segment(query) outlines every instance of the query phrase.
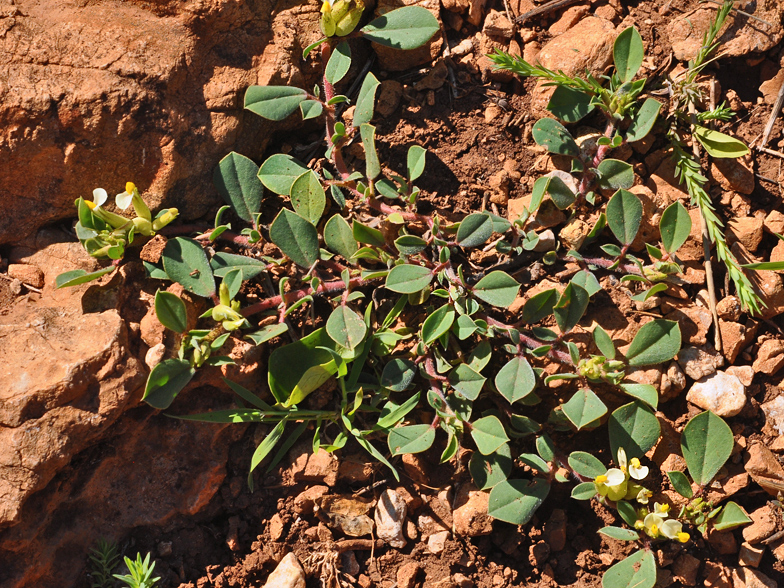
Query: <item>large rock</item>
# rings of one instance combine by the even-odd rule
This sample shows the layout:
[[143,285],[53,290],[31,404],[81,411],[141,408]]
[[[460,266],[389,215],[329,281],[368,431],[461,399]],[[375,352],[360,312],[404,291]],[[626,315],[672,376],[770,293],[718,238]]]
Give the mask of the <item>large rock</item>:
[[[537,60],[541,65],[557,71],[561,70],[567,75],[584,76],[586,69],[593,75],[597,77],[604,73],[605,68],[611,64],[613,44],[617,35],[613,23],[604,19],[592,16],[584,19],[575,26],[547,43],[538,54]],[[540,82],[537,86],[533,103],[535,110],[542,115],[549,116],[546,106],[554,90]]]
[[[755,17],[763,19],[766,23],[750,19],[744,15],[732,13],[728,16],[723,30],[717,41],[720,45],[722,54],[732,58],[753,53],[759,54],[768,51],[782,40],[781,5],[779,0],[761,0],[756,2],[743,2],[737,7],[752,13]],[[674,20],[666,31],[671,43],[676,59],[686,61],[694,58],[702,45],[702,40],[716,14],[715,8],[706,6],[684,13]]]
[[318,5],[289,0],[283,2],[220,0],[171,2],[93,2],[0,0],[0,231],[0,243],[18,239],[50,221],[76,216],[73,203],[78,196],[88,197],[96,187],[105,187],[111,194],[121,192],[127,180],[137,183],[151,207],[177,206],[185,218],[203,215],[219,198],[211,182],[212,171],[220,159],[232,149],[257,158],[261,156],[275,126],[242,109],[244,89],[253,84],[311,84],[315,70],[301,61],[302,49],[318,38]]
[[[130,315],[144,313],[122,298],[127,271],[125,267],[105,285],[85,285],[54,291],[56,275],[72,269],[95,270],[96,264],[77,243],[57,241],[70,236],[43,230],[29,247],[15,247],[9,255],[13,261],[41,269],[44,276],[43,292],[20,297],[0,314],[0,507],[0,586],[7,588],[44,588],[76,585],[82,572],[83,556],[100,536],[121,542],[135,526],[164,525],[179,514],[193,516],[206,506],[223,482],[230,441],[245,428],[208,425],[168,419],[140,402],[147,371],[137,356],[143,355],[138,340],[128,334],[139,326],[125,323]],[[198,412],[217,407],[225,400],[211,388],[201,393],[189,393],[188,411]]]
[[0,443],[0,528],[17,523],[24,503],[32,494],[42,488],[69,463],[72,457],[96,439],[122,414],[144,382],[145,376],[137,360],[128,353],[129,341],[125,324],[116,310],[91,313],[83,313],[81,301],[88,285],[57,291],[53,288],[57,274],[74,269],[94,269],[95,261],[86,254],[78,243],[52,243],[41,251],[22,259],[44,270],[46,284],[41,296],[20,297],[0,319],[0,372]]

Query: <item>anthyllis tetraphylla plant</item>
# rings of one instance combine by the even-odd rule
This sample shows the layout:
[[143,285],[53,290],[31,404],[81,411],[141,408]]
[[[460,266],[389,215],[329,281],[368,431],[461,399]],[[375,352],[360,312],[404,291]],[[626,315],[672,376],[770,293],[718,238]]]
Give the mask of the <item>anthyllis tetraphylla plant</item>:
[[705,535],[709,526],[719,531],[732,529],[752,521],[734,501],[718,507],[705,501],[701,495],[730,456],[734,441],[730,428],[722,419],[711,412],[704,412],[691,419],[684,429],[681,438],[681,450],[696,487],[696,492],[683,471],[667,472],[671,485],[684,499],[679,509],[669,503],[652,501],[653,494],[644,484],[650,470],[636,458],[629,459],[623,447],[617,449],[617,467],[606,469],[598,459],[586,452],[573,452],[569,457],[569,464],[577,476],[584,480],[573,489],[571,497],[581,500],[596,498],[609,507],[615,508],[623,521],[630,527],[606,526],[598,532],[612,539],[623,541],[636,541],[643,547],[606,571],[603,578],[603,588],[616,588],[632,586],[639,588],[651,588],[656,584],[657,571],[652,546],[663,541],[688,542],[692,536],[685,530],[692,526]]
[[[542,178],[534,184],[531,204],[514,223],[485,211],[469,214],[457,224],[419,211],[417,181],[425,172],[427,152],[416,144],[408,149],[405,176],[389,173],[378,157],[372,120],[377,79],[370,73],[361,81],[352,120],[341,119],[335,106],[353,99],[337,91],[352,62],[346,37],[364,38],[380,44],[409,50],[424,44],[439,30],[431,13],[415,6],[395,10],[354,31],[360,4],[324,4],[322,27],[329,36],[305,50],[321,45],[323,81],[311,91],[287,87],[250,87],[245,95],[246,108],[267,118],[280,121],[298,110],[304,118],[324,117],[326,158],[316,171],[289,155],[273,154],[259,166],[241,154],[231,153],[218,164],[213,180],[227,204],[217,212],[214,228],[192,238],[169,236],[160,265],[145,263],[150,277],[178,282],[189,292],[213,301],[197,329],[189,330],[185,303],[173,293],[158,291],[154,307],[160,322],[182,336],[177,356],[162,360],[149,375],[144,400],[153,407],[167,409],[200,368],[233,361],[219,352],[231,336],[260,344],[287,336],[294,341],[276,346],[268,360],[269,403],[235,382],[225,382],[240,398],[240,408],[178,418],[217,422],[256,422],[274,425],[252,456],[249,483],[258,465],[271,454],[270,469],[308,431],[314,450],[336,451],[352,439],[394,472],[396,456],[439,448],[442,462],[452,459],[462,445],[474,449],[468,468],[477,487],[489,491],[490,515],[518,525],[529,521],[554,484],[587,479],[556,444],[559,435],[608,425],[612,454],[622,449],[635,473],[643,472],[642,458],[659,437],[657,389],[628,379],[630,370],[671,360],[680,350],[681,334],[676,322],[656,318],[644,324],[621,354],[612,336],[599,326],[578,327],[600,287],[595,271],[622,271],[626,282],[642,284],[638,297],[650,297],[681,271],[675,254],[690,232],[689,216],[677,202],[661,218],[661,248],[650,245],[652,263],[647,265],[629,253],[640,228],[643,204],[630,191],[634,173],[626,163],[604,157],[618,141],[616,130],[627,115],[640,138],[650,130],[660,107],[647,101],[637,108],[635,87],[622,91],[640,65],[616,57],[618,85],[595,105],[607,109],[609,130],[595,154],[583,154],[559,122],[540,122],[533,133],[538,142],[572,158],[578,186],[573,192],[560,177]],[[547,193],[559,207],[576,211],[603,198],[594,188],[611,190],[605,214],[588,238],[596,242],[608,226],[613,241],[602,245],[609,258],[584,258],[576,249],[559,258],[557,251],[545,252],[545,261],[576,261],[579,268],[567,284],[531,295],[514,317],[506,310],[518,297],[520,284],[509,272],[540,257],[532,220]],[[265,188],[287,201],[268,226],[261,222]],[[336,383],[334,399],[316,409],[307,407],[308,396],[332,378]],[[342,150],[355,139],[365,147],[364,170],[349,169]],[[496,266],[481,269],[471,263],[471,252],[493,246],[502,258]],[[243,307],[242,284],[253,280],[266,289],[267,298]],[[246,226],[238,233],[222,220],[229,206]],[[553,408],[544,420],[531,418],[542,394]],[[300,339],[287,322],[294,315],[310,326]],[[248,254],[213,252],[210,243],[218,240]],[[594,496],[618,476],[600,468],[607,481],[591,482]],[[556,399],[547,385],[558,379],[568,380]],[[256,245],[270,243],[276,255],[259,256]],[[633,48],[639,35],[632,29],[622,37]],[[562,368],[546,376],[544,366],[553,362]],[[587,343],[578,336],[587,330],[593,335]]]

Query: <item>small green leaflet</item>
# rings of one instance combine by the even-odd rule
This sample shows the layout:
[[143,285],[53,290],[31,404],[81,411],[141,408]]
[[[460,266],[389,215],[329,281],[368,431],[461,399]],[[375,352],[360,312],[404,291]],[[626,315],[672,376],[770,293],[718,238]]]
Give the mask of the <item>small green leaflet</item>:
[[515,300],[519,291],[520,285],[516,280],[504,272],[496,270],[483,277],[474,287],[473,292],[475,296],[485,302],[494,306],[505,308],[509,307]]
[[509,440],[502,423],[496,416],[491,415],[479,419],[473,422],[471,426],[471,435],[475,442],[479,451],[484,455],[488,455],[493,453]]
[[245,93],[244,104],[245,108],[269,120],[280,121],[284,119],[297,109],[300,103],[307,98],[307,93],[302,89],[290,86],[250,86]]
[[270,238],[274,244],[278,246],[284,254],[301,267],[308,269],[319,259],[318,233],[314,225],[307,220],[285,208],[280,211],[270,227]]
[[709,154],[714,157],[719,158],[730,158],[735,159],[747,155],[750,151],[748,147],[742,142],[728,135],[699,125],[695,125],[693,134]]
[[494,518],[517,525],[527,524],[549,493],[550,486],[548,482],[540,477],[532,480],[509,480],[501,482],[494,486],[489,496],[488,513]]
[[187,328],[187,314],[185,304],[179,297],[172,293],[158,290],[156,293],[154,302],[155,312],[158,319],[165,327],[178,333],[184,333]]
[[367,332],[367,327],[364,321],[355,311],[344,305],[340,305],[334,309],[327,321],[326,326],[327,333],[338,345],[352,350],[358,346],[364,339]]
[[405,294],[412,294],[420,291],[429,285],[433,277],[431,270],[425,267],[411,264],[402,264],[394,267],[387,276],[385,286],[388,289],[395,292]]
[[525,358],[517,355],[501,368],[497,374],[495,380],[495,385],[501,395],[509,402],[513,403],[526,397],[534,390],[536,383],[536,378],[532,368]]
[[393,456],[418,453],[427,450],[432,444],[435,438],[435,429],[427,424],[421,424],[394,428],[389,431],[388,440],[388,444],[390,451]]

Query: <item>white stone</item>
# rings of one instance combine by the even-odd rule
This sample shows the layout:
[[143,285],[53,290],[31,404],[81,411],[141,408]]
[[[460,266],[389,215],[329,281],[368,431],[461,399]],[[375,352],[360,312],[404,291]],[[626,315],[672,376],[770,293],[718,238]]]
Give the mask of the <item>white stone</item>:
[[383,540],[393,547],[397,548],[401,548],[405,546],[406,540],[403,533],[407,509],[405,501],[393,490],[387,489],[380,497],[377,504],[374,515],[376,530],[378,538]]
[[767,421],[780,435],[784,435],[784,395],[780,395],[774,399],[761,405],[761,407],[765,414]]
[[449,536],[449,531],[441,531],[429,536],[427,546],[429,551],[434,554],[437,555],[443,552],[445,548],[445,543]]
[[697,381],[688,392],[686,399],[693,404],[706,410],[710,410],[719,416],[726,417],[737,415],[742,409],[746,401],[745,387],[737,377],[721,371],[712,374]]
[[290,552],[283,558],[275,569],[269,576],[263,588],[306,588],[306,579],[304,571],[302,567],[294,553]]

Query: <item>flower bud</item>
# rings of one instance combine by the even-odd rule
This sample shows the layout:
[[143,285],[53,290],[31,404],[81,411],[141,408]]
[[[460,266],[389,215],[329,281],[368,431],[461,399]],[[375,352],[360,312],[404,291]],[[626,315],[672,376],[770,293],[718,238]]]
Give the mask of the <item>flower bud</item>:
[[178,208],[169,208],[164,214],[157,218],[152,221],[152,228],[154,231],[158,231],[176,219],[178,215]]
[[328,37],[338,36],[341,37],[350,34],[356,27],[361,17],[364,7],[364,2],[361,0],[325,0],[321,8],[322,17],[320,23],[321,29],[324,35]]

